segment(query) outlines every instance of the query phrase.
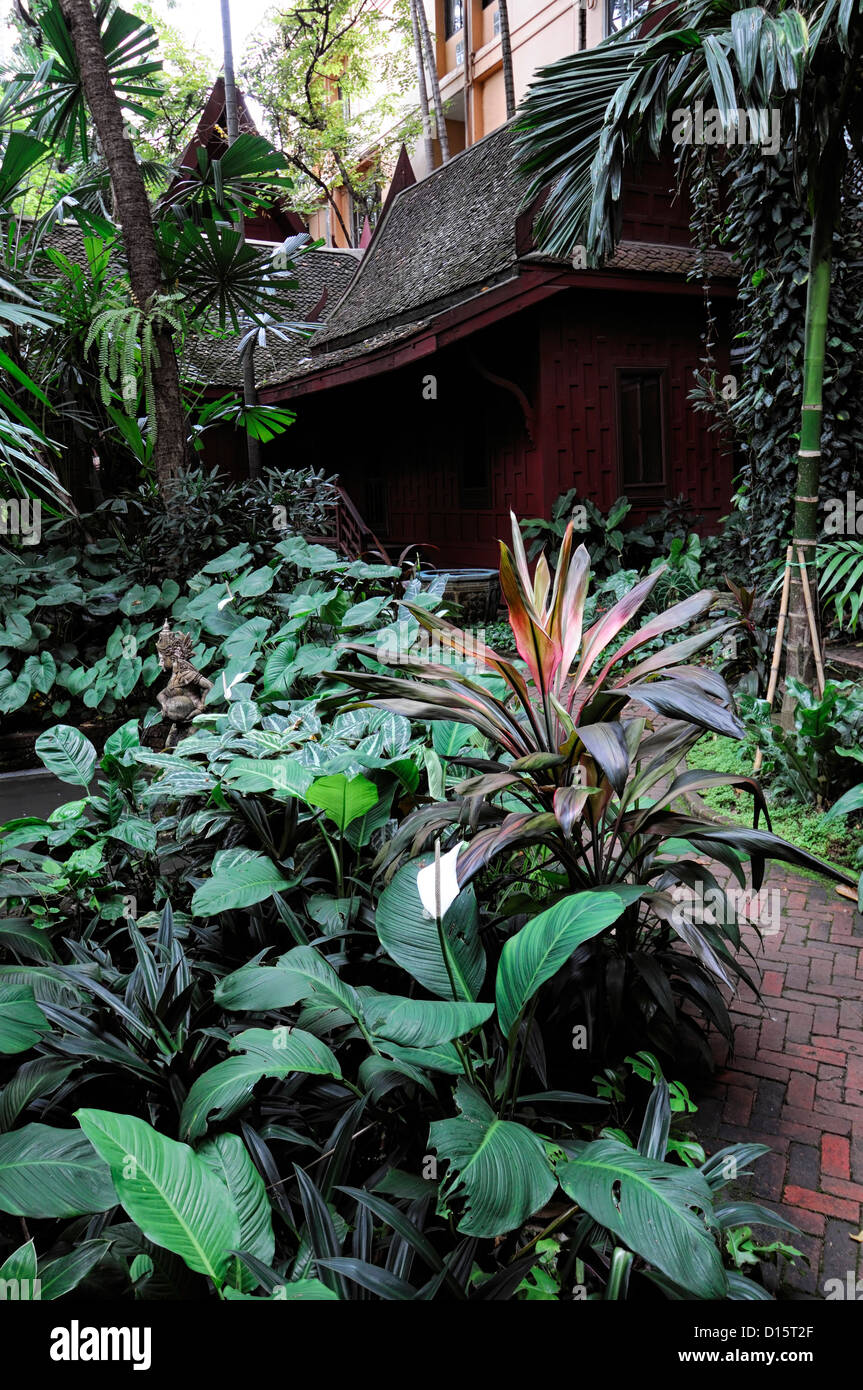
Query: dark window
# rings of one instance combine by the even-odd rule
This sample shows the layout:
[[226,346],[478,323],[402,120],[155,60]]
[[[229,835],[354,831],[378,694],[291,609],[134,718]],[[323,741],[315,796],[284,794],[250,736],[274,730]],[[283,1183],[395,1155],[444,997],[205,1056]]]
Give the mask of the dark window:
[[579,10],[579,35],[578,46],[580,52],[587,48],[587,33],[586,10],[584,3],[582,3]]
[[447,39],[463,29],[464,23],[464,0],[446,0],[445,9],[445,34]]
[[665,482],[665,442],[663,398],[663,372],[658,369],[633,371],[621,371],[618,378],[620,458],[622,488],[661,488]]
[[607,0],[606,7],[606,23],[607,33],[619,31],[635,19],[646,14],[649,7],[649,0]]

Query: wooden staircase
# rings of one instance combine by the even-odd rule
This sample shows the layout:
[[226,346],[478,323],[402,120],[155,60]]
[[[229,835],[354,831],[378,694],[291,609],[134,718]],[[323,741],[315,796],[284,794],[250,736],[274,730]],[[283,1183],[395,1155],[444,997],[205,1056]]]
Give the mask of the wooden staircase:
[[363,559],[373,556],[375,560],[391,565],[393,561],[381,542],[364,520],[347,492],[341,485],[337,484],[338,499],[331,510],[331,529],[325,534],[305,537],[308,542],[322,544],[338,550],[340,554],[351,560]]

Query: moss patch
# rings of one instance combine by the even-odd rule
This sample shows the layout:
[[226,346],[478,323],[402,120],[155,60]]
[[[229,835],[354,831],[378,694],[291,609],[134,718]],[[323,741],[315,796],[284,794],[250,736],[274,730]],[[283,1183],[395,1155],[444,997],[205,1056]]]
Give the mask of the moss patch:
[[[858,872],[857,852],[863,845],[863,826],[849,826],[846,822],[824,823],[823,813],[800,803],[771,795],[769,784],[764,786],[774,834],[829,862],[832,866],[849,873]],[[752,770],[751,755],[745,754],[741,743],[723,736],[706,734],[688,755],[688,766],[693,769],[750,775]],[[732,788],[718,788],[702,794],[705,802],[716,812],[741,824],[752,826],[752,798],[746,792],[736,793]]]

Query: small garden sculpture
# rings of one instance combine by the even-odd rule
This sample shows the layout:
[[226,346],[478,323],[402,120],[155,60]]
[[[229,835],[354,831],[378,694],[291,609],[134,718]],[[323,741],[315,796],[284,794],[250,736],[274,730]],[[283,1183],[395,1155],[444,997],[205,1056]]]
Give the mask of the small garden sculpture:
[[194,667],[191,661],[192,641],[190,635],[172,630],[167,617],[156,643],[156,648],[160,667],[171,675],[167,684],[156,698],[164,716],[172,721],[165,747],[174,747],[181,737],[181,727],[190,725],[194,717],[203,710],[206,693],[212,688],[212,683]]

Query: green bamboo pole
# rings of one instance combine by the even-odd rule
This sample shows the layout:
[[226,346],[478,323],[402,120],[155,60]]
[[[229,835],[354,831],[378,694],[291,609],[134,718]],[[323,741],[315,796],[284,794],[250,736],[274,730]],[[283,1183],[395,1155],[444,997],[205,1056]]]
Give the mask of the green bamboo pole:
[[[833,200],[826,189],[816,193],[810,241],[809,271],[804,338],[803,393],[792,533],[794,548],[804,554],[806,574],[813,600],[817,598],[817,573],[815,565],[815,549],[817,541],[818,499],[822,455],[823,383],[832,268]],[[815,670],[814,645],[807,615],[802,574],[794,572],[791,586],[786,673],[812,686]],[[786,697],[783,713],[783,723],[791,722],[793,706]]]

